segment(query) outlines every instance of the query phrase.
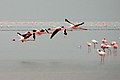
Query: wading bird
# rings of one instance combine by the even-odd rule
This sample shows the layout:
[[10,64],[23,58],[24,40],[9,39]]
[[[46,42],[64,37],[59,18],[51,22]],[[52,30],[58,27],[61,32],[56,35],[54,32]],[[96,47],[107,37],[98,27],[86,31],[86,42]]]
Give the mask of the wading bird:
[[102,43],[107,43],[107,41],[104,37],[102,40]]
[[91,48],[90,48],[92,44],[89,42],[87,42],[88,49],[88,53],[92,52],[91,51]]
[[96,48],[96,44],[98,44],[98,41],[96,40],[92,40],[93,45],[94,43],[94,48]]
[[99,49],[97,49],[97,51],[99,55],[101,58],[101,64],[104,64],[104,59],[107,54],[107,53]]
[[106,43],[102,43],[101,46],[101,47],[105,53],[106,52],[105,48],[106,49],[110,52],[107,52],[111,54],[111,48],[110,50],[111,46]]

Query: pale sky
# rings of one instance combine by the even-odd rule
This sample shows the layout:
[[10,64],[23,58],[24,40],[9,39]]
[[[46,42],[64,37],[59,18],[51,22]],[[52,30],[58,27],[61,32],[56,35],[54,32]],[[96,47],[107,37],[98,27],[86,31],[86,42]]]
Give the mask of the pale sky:
[[62,21],[65,19],[63,18],[68,18],[74,21],[120,21],[120,8],[119,10],[120,4],[120,0],[0,0],[0,20],[4,20],[21,21]]

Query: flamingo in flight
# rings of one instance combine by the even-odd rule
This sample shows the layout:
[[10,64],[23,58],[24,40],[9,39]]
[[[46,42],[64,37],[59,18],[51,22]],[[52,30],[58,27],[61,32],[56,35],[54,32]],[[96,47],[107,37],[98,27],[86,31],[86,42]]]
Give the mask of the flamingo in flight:
[[57,27],[55,30],[55,32],[54,30],[50,38],[51,40],[53,38],[55,34],[56,34],[60,31],[63,31],[64,35],[68,35],[67,34],[66,28],[65,30],[63,25],[62,27]]
[[67,31],[72,31],[77,29],[84,30],[88,30],[84,28],[82,28],[79,26],[84,24],[84,22],[76,24],[75,24],[71,22],[67,19],[65,19],[65,23],[66,22],[68,23],[72,25],[67,27],[67,26],[58,27],[48,28],[48,30],[54,30],[52,35],[51,35],[50,39],[52,39],[54,35],[58,33],[59,31],[63,31],[64,35],[67,35]]
[[71,26],[66,27],[68,26],[65,27],[69,30],[70,28],[71,32],[73,30],[79,29],[80,30],[87,30],[89,29],[83,28],[80,26],[84,24],[84,22],[76,24],[73,23],[67,19],[65,19],[65,22],[69,23]]
[[[18,42],[19,41],[25,42],[26,41],[35,41],[35,34],[33,29],[33,32],[31,32],[29,31],[23,34],[22,34],[18,32],[17,31],[17,35],[21,38],[17,41],[16,41],[16,39],[14,39],[12,40]],[[33,35],[33,39],[29,39],[30,37],[31,36]]]

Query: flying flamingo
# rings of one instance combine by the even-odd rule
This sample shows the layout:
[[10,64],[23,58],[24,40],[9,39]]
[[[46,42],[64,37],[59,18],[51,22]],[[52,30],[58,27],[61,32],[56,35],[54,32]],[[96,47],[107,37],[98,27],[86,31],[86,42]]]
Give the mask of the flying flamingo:
[[105,53],[105,49],[107,45],[108,44],[103,44],[102,42],[101,47]]
[[52,27],[47,29],[50,30],[54,30],[53,34],[51,35],[50,39],[52,39],[54,35],[60,31],[63,31],[64,35],[67,35],[67,31],[80,30],[89,30],[85,28],[81,28],[80,26],[84,24],[84,22],[76,24],[75,24],[71,22],[67,19],[65,19],[65,22],[69,23],[71,26],[67,26],[57,27]]
[[99,49],[97,49],[97,51],[99,55],[101,58],[101,64],[104,64],[104,59],[107,54],[107,53]]
[[94,49],[96,46],[97,43],[98,45],[98,41],[94,40],[92,40],[93,45],[94,43]]
[[[28,41],[35,41],[35,34],[33,29],[33,32],[31,32],[29,31],[23,34],[22,34],[18,32],[17,31],[17,35],[21,38],[20,39],[16,41],[16,39],[14,39],[12,40],[16,42],[21,41],[23,42]],[[30,37],[31,36],[33,35],[33,39],[29,39]]]
[[49,33],[47,29],[39,29],[41,30],[35,29],[34,31],[36,35],[48,34],[52,34],[50,31]]
[[116,44],[118,43],[115,41],[111,41],[113,42],[110,42],[110,45],[114,46],[112,45]]
[[72,30],[70,31],[78,29],[83,30],[89,30],[85,28],[84,28],[79,27],[84,24],[84,22],[76,24],[73,23],[67,19],[65,19],[65,22],[70,23],[68,24],[72,25],[67,27],[66,25],[66,28]]
[[89,42],[87,42],[88,49],[88,53],[92,52],[91,51],[91,49],[90,46],[93,45]]
[[[56,34],[60,31],[63,31],[64,35],[67,35],[67,32],[65,28],[64,27],[64,26],[60,27],[55,28],[55,29],[52,34],[50,38],[51,40],[55,35]],[[53,30],[50,28],[49,28],[49,29]]]

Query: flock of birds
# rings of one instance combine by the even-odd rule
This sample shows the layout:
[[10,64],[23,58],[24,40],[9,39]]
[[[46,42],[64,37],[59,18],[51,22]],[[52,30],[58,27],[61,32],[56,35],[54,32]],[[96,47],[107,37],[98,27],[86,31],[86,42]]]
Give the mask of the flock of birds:
[[[117,56],[118,43],[115,41],[111,41],[109,44],[108,42],[104,37],[101,42],[102,42],[100,45],[101,49],[97,49],[97,51],[99,55],[101,58],[101,64],[104,64],[104,60],[105,56],[110,55]],[[92,52],[91,51],[91,48],[90,48],[93,42],[94,48],[95,50],[97,43],[98,45],[98,41],[96,40],[92,40],[91,42],[87,42],[88,49],[88,53]]]
[[[50,34],[50,39],[52,39],[58,32],[62,31],[65,36],[67,35],[69,31],[78,30],[87,30],[89,29],[83,28],[80,26],[84,24],[84,22],[83,22],[76,24],[73,23],[67,19],[65,19],[65,23],[66,22],[70,24],[70,26],[66,26],[56,27],[51,27],[47,29],[43,29],[43,28],[39,30],[37,29],[31,30],[33,31],[28,31],[22,34],[18,32],[17,31],[17,35],[21,38],[18,40],[17,41],[14,37],[13,41],[16,42],[21,41],[22,42],[31,41],[35,41],[36,39],[36,35]],[[101,58],[101,63],[103,64],[104,63],[104,59],[107,54],[112,54],[111,49],[112,48],[114,48],[114,52],[113,52],[115,56],[117,54],[115,53],[118,47],[118,45],[116,41],[112,41],[109,45],[106,39],[104,37],[102,40],[102,44],[100,45],[101,47],[101,49],[97,49],[97,51]],[[94,40],[92,40],[92,42],[87,42],[88,50],[88,52],[90,52],[90,48],[93,42],[94,45],[94,49],[98,43],[98,41]],[[32,35],[32,39],[30,38]],[[106,52],[106,50],[108,51],[110,52]],[[52,32],[49,32],[50,31]]]
[[[50,39],[52,39],[55,35],[56,34],[60,31],[62,31],[65,36],[67,35],[69,31],[78,30],[86,30],[88,29],[84,28],[79,27],[84,24],[84,22],[76,24],[73,23],[67,19],[65,19],[65,23],[66,22],[70,24],[70,26],[66,26],[56,27],[52,27],[47,29],[43,29],[43,28],[39,30],[37,29],[30,31],[28,31],[22,34],[18,32],[17,31],[17,35],[21,38],[19,40],[13,39],[13,41],[17,41],[15,42],[22,41],[22,42],[29,41],[35,41],[36,37],[36,35],[49,34],[51,34]],[[33,36],[33,39],[30,39],[30,36]],[[54,32],[49,32],[49,31],[53,31]]]

